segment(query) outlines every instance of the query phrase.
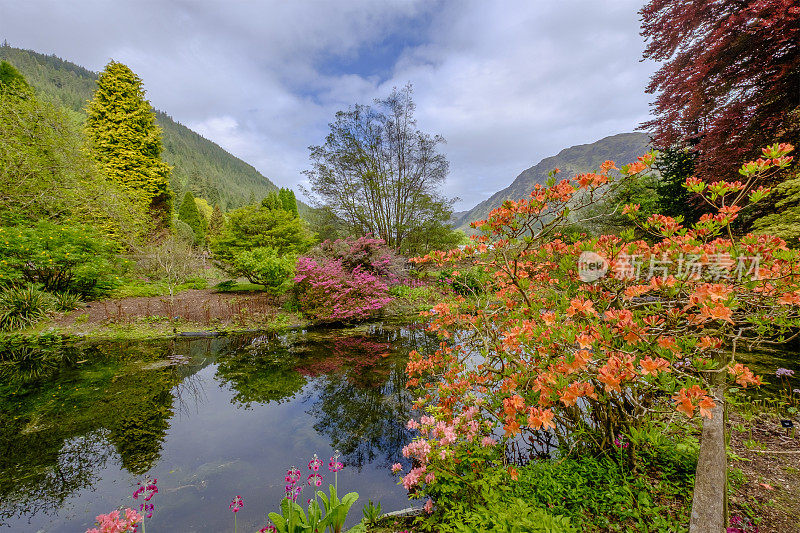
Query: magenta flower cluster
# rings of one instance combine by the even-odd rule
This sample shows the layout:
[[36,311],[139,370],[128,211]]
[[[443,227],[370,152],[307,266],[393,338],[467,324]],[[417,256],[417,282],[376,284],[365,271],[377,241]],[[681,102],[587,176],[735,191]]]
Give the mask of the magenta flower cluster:
[[233,513],[237,513],[243,506],[243,501],[242,496],[238,495],[231,501],[230,505],[229,503],[229,508]]
[[388,285],[378,277],[358,266],[349,271],[340,259],[301,257],[297,265],[297,274],[293,281],[297,284],[299,302],[304,312],[313,318],[320,321],[343,322],[367,319],[393,300],[388,293]]
[[154,504],[150,502],[154,495],[158,493],[157,481],[154,477],[151,481],[148,477],[144,482],[138,482],[138,488],[133,493],[133,498],[137,499],[141,496],[143,497],[143,501],[140,505],[139,511],[144,514],[146,513],[146,518],[152,518],[154,509]]
[[285,494],[286,498],[294,502],[296,502],[303,489],[302,485],[298,484],[302,473],[294,466],[288,470],[285,477],[286,484],[285,489]]

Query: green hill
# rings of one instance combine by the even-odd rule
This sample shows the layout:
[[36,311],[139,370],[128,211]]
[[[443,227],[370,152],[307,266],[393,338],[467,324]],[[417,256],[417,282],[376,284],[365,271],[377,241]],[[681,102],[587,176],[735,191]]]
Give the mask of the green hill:
[[605,160],[613,160],[619,165],[635,161],[637,157],[649,150],[649,137],[643,133],[623,133],[604,138],[591,144],[579,145],[564,149],[556,155],[544,159],[534,166],[522,172],[510,185],[468,211],[455,212],[452,219],[455,227],[470,232],[469,222],[485,219],[492,210],[501,206],[504,201],[510,199],[515,200],[529,196],[536,183],[544,184],[551,170],[558,168],[566,175],[597,169]]
[[[164,160],[173,166],[171,185],[179,199],[187,189],[212,203],[218,203],[226,210],[244,205],[253,198],[259,200],[278,187],[250,165],[228,153],[224,149],[170,118],[166,113],[156,110],[157,121],[163,132]],[[4,43],[0,48],[0,60],[8,60],[23,74],[39,95],[67,109],[75,122],[82,122],[84,118],[84,108],[94,91],[97,74],[80,66],[52,55],[46,55],[9,46]],[[302,210],[308,209],[303,205]]]

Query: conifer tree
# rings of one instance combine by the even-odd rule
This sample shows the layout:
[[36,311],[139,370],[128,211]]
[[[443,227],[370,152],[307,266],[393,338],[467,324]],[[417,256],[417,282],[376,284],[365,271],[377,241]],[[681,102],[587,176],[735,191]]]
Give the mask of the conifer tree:
[[278,195],[275,191],[271,191],[262,201],[261,205],[266,208],[270,210],[282,209],[283,207],[282,203]]
[[0,61],[0,91],[7,93],[12,91],[19,96],[32,96],[32,90],[22,74],[10,63],[6,61]]
[[161,160],[162,149],[161,130],[155,123],[155,114],[146,98],[141,79],[122,63],[111,61],[100,74],[93,99],[87,106],[86,130],[93,148],[94,156],[103,172],[110,178],[130,191],[137,204],[149,211],[154,220],[156,229],[169,227],[171,221],[173,197],[169,182],[171,167]]
[[223,214],[219,204],[215,204],[212,213],[209,223],[209,227],[208,231],[209,235],[213,236],[217,236],[221,233],[225,223]]
[[281,201],[282,207],[285,211],[289,212],[296,216],[299,215],[296,198],[294,193],[291,189],[285,188],[281,188],[278,194],[279,200]]
[[188,225],[192,230],[195,236],[194,243],[196,245],[203,243],[205,240],[205,233],[206,227],[202,215],[197,207],[194,197],[190,191],[186,191],[178,212],[178,219]]

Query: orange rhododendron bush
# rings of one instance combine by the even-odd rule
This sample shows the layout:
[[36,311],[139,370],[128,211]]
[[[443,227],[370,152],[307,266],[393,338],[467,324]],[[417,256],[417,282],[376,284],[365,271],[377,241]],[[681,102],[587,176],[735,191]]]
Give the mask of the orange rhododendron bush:
[[452,304],[441,303],[428,312],[431,329],[449,340],[433,353],[413,353],[407,368],[411,386],[421,392],[417,404],[428,412],[421,420],[408,423],[421,434],[403,453],[414,459],[415,468],[403,478],[407,488],[422,488],[469,457],[485,456],[484,447],[548,431],[564,449],[608,450],[644,422],[668,424],[677,417],[712,417],[725,382],[734,382],[741,388],[760,385],[760,378],[736,360],[737,349],[794,334],[800,324],[800,272],[797,253],[779,239],[764,235],[734,236],[730,226],[745,205],[768,194],[758,181],[790,165],[790,145],[775,145],[764,149],[764,158],[743,165],[741,181],[706,183],[691,178],[685,185],[705,201],[710,211],[691,227],[683,227],[681,220],[659,215],[640,218],[635,204],[624,208],[639,229],[572,242],[559,236],[560,228],[581,223],[581,215],[628,177],[648,170],[654,159],[652,152],[619,169],[610,161],[595,172],[538,185],[525,200],[509,201],[473,226],[482,232],[469,247],[415,259],[419,264],[477,266],[492,275],[485,291]]

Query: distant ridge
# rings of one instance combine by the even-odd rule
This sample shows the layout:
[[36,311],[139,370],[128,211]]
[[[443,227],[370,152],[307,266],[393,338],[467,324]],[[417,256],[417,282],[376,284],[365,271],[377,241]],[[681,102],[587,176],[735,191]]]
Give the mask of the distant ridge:
[[[249,164],[235,157],[216,144],[174,120],[164,112],[155,110],[157,122],[163,131],[163,159],[173,167],[171,182],[173,188],[178,194],[187,189],[213,203],[219,203],[225,209],[235,208],[246,204],[253,199],[259,200],[278,187]],[[82,122],[85,116],[84,107],[93,94],[98,74],[78,65],[55,56],[13,47],[3,44],[0,48],[0,60],[10,61],[23,74],[39,95],[67,109],[75,122]],[[309,208],[303,204],[300,209],[304,211]]]
[[503,202],[509,199],[514,200],[527,197],[537,183],[545,184],[549,172],[558,167],[566,175],[597,169],[605,160],[613,160],[619,165],[632,162],[649,149],[649,137],[643,133],[622,133],[601,139],[593,143],[574,146],[564,149],[554,156],[548,157],[519,174],[511,184],[469,210],[454,213],[452,219],[454,227],[462,229],[469,233],[473,231],[468,225],[473,221],[485,219],[492,210],[501,206]]

